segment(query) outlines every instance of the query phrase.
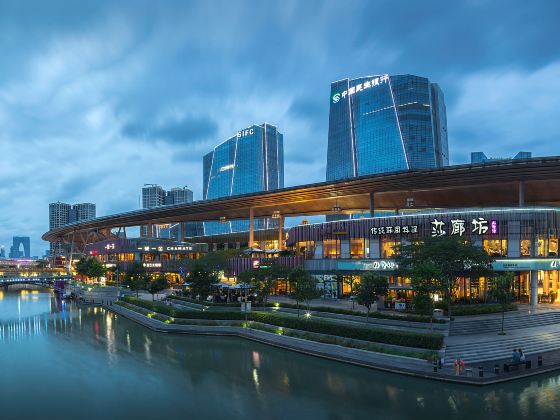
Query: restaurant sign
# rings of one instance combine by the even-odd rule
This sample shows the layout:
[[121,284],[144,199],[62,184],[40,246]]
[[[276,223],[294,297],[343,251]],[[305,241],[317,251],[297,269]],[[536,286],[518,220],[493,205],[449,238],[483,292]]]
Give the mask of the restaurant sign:
[[529,258],[525,259],[519,258],[521,259],[503,259],[497,260],[492,263],[492,268],[497,271],[514,271],[545,270],[543,271],[552,270],[560,270],[560,259],[553,259],[545,258],[539,259]]
[[337,268],[339,270],[349,270],[372,271],[390,271],[395,270],[399,267],[396,262],[391,260],[355,260],[353,261],[338,261]]

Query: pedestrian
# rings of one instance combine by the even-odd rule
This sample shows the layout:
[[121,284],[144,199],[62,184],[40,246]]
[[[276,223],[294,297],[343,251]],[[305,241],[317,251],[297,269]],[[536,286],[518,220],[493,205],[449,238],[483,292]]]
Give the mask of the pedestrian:
[[513,349],[512,354],[512,362],[514,363],[519,361],[519,354],[517,350],[515,349]]
[[523,353],[522,349],[519,349],[518,351],[519,357],[519,361],[521,362],[525,362],[526,358],[525,354]]

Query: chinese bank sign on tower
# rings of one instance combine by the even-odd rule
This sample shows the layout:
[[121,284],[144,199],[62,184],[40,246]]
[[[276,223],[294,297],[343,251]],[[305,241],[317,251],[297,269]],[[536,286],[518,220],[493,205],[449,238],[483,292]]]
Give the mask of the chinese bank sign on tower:
[[[211,199],[283,188],[284,180],[283,136],[275,126],[265,123],[260,125],[254,125],[240,131],[216,147],[203,158],[203,199]],[[205,223],[205,234],[217,234],[248,230],[248,220],[223,223],[209,222]],[[255,228],[262,228],[271,220],[256,220]]]
[[326,177],[329,181],[371,174],[412,169],[434,168],[448,165],[448,149],[446,115],[443,93],[437,84],[432,83],[426,78],[410,75],[390,76],[386,74],[352,79],[344,79],[331,84],[328,146],[327,169]]

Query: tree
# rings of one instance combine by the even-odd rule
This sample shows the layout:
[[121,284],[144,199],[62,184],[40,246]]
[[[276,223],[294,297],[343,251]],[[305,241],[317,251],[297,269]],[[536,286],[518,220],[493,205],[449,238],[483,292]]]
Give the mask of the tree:
[[356,297],[358,304],[363,305],[367,308],[366,322],[369,322],[369,315],[372,304],[377,301],[379,296],[384,296],[388,290],[388,280],[386,276],[383,276],[377,273],[372,273],[370,272],[365,274],[356,288]]
[[92,277],[98,280],[99,280],[99,277],[103,277],[106,273],[106,269],[102,263],[97,259],[92,257],[89,262],[89,265],[87,269],[87,275],[88,277]]
[[513,274],[509,273],[504,273],[495,277],[492,282],[489,289],[489,295],[494,299],[501,305],[502,311],[502,322],[500,335],[505,335],[504,328],[504,324],[505,312],[508,306],[513,299]]
[[218,277],[217,273],[211,270],[203,263],[196,263],[190,265],[190,270],[185,281],[190,284],[191,291],[193,298],[198,296],[200,300],[204,300],[212,291],[214,286],[213,285],[218,282]]
[[208,252],[199,258],[195,260],[191,260],[188,268],[190,271],[191,267],[199,267],[203,266],[206,271],[211,271],[217,273],[227,270],[230,259],[236,257],[240,255],[240,250],[234,249],[229,249],[225,250]]
[[126,269],[125,274],[125,285],[129,286],[131,290],[135,290],[138,298],[139,289],[140,290],[145,288],[148,280],[148,276],[145,268],[141,262],[137,261],[133,261]]
[[355,276],[351,273],[345,276],[340,272],[336,272],[335,275],[337,279],[337,281],[342,281],[342,282],[350,287],[350,299],[352,303],[352,311],[354,311],[354,289],[356,281],[356,276]]
[[269,266],[247,271],[251,274],[242,274],[241,278],[253,287],[258,298],[263,304],[263,309],[266,308],[268,302],[268,298],[273,291],[278,278],[286,278],[289,273],[289,269],[286,267],[273,262]]
[[438,266],[432,261],[423,261],[415,265],[410,272],[412,286],[414,293],[414,300],[413,300],[415,311],[421,314],[430,316],[430,329],[433,329],[433,313],[434,309],[433,294],[445,291],[445,284],[440,281],[445,278]]
[[437,281],[446,299],[448,307],[448,314],[451,318],[451,298],[455,295],[456,283],[456,278],[462,276],[469,276],[473,278],[492,275],[491,264],[493,260],[482,248],[474,246],[460,237],[445,237],[431,238],[425,241],[401,246],[395,260],[399,266],[399,274],[412,278],[419,265],[429,262],[439,269]]
[[310,300],[320,297],[322,293],[317,287],[317,280],[302,267],[296,267],[289,272],[288,279],[291,284],[292,291],[291,296],[296,302],[298,309],[298,318],[299,320],[300,313],[299,302],[304,302],[308,312],[309,310]]
[[169,285],[168,281],[165,275],[164,274],[160,274],[156,279],[151,281],[148,286],[148,290],[152,295],[152,299],[154,302],[154,295],[158,293],[163,290],[167,289]]
[[94,257],[89,257],[84,259],[79,260],[75,265],[76,270],[79,275],[83,277],[99,279],[99,277],[106,275],[106,269],[102,263],[98,259]]

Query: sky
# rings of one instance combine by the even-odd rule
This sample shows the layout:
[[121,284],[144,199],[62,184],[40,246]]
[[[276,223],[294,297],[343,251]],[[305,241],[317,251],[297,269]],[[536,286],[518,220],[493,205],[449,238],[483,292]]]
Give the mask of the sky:
[[42,255],[49,245],[39,239],[48,228],[48,202],[96,202],[98,216],[137,209],[142,185],[153,182],[168,188],[188,185],[197,200],[202,198],[202,156],[241,128],[264,122],[275,124],[284,135],[286,186],[325,181],[330,82],[344,78],[383,73],[421,75],[440,85],[446,97],[451,164],[469,163],[470,151],[484,151],[488,156],[509,157],[520,151],[531,151],[534,156],[560,155],[557,120],[560,116],[560,46],[557,29],[560,1],[438,1],[360,0],[174,1],[0,0],[0,242],[8,251],[13,235],[32,237],[32,255]]

